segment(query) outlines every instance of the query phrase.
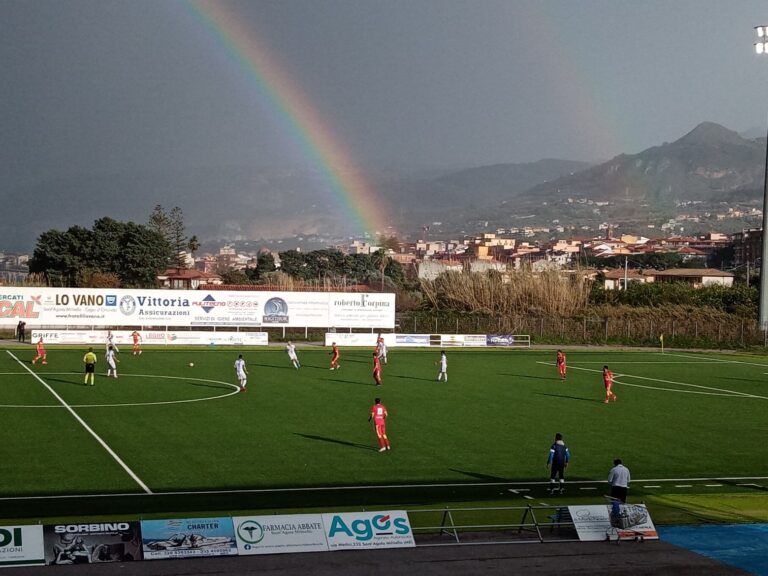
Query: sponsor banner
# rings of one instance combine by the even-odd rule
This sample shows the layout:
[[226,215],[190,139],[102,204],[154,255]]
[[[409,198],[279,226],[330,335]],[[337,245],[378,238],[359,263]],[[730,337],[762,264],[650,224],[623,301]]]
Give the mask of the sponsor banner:
[[25,525],[21,526],[0,526],[0,567],[41,565],[45,564],[44,556],[43,529],[41,525]]
[[470,335],[464,335],[464,339],[463,344],[466,347],[485,347],[487,344],[487,339],[486,335],[479,335],[474,334]]
[[486,335],[486,346],[512,346],[516,343],[513,335]]
[[395,295],[386,293],[337,293],[329,295],[329,326],[359,328],[372,327],[393,328],[395,312]]
[[430,334],[397,334],[395,337],[395,346],[400,347],[413,346],[426,347],[430,346]]
[[141,531],[143,558],[149,560],[175,558],[237,555],[237,549],[232,520],[228,517],[204,518],[161,520],[141,520]]
[[92,523],[45,525],[43,529],[45,552],[45,563],[51,565],[99,563],[110,562],[124,562],[142,559],[140,522],[94,522]]
[[415,542],[406,511],[381,511],[373,512],[323,514],[322,517],[329,550],[388,548],[415,547]]
[[395,294],[374,294],[306,292],[290,292],[174,290],[87,289],[7,287],[0,290],[0,326],[13,327],[22,319],[30,325],[61,326],[251,326],[385,328],[393,329],[395,316]]
[[440,341],[442,347],[447,347],[464,346],[464,335],[452,334],[454,335],[440,335]]
[[658,534],[645,505],[627,505],[621,504],[615,506],[616,510],[612,513],[613,506],[605,505],[567,506],[580,540],[585,541],[602,541],[611,536],[621,538],[632,538],[641,536],[645,539],[658,539]]
[[[171,345],[246,345],[251,346],[268,345],[268,333],[264,332],[190,331],[138,331],[141,337],[140,344]],[[32,330],[32,343],[37,342],[41,337],[47,344],[85,344],[106,345],[108,332],[104,330],[62,331],[51,330]],[[119,347],[128,347],[133,345],[132,331],[117,331],[112,331],[113,338],[112,342]]]
[[328,544],[326,540],[321,514],[299,514],[293,515],[256,516],[233,518],[237,542],[238,554],[243,555],[290,553],[299,552],[315,552],[328,551]]
[[268,343],[268,333],[264,332],[204,332],[170,331],[165,333],[166,337],[165,345],[228,345],[239,346],[243,345],[252,346],[262,345],[266,346]]
[[372,348],[376,347],[378,335],[370,333],[326,333],[325,338],[325,345],[330,346],[335,342],[337,345],[347,347],[353,347],[357,346],[362,347],[368,347]]
[[[377,346],[377,342],[379,335],[378,333],[343,333],[335,332],[335,333],[325,333],[325,345],[330,346],[335,342],[338,346],[353,347],[367,347],[374,348]],[[383,333],[381,335],[387,347],[391,347],[396,346],[396,335],[391,333]]]

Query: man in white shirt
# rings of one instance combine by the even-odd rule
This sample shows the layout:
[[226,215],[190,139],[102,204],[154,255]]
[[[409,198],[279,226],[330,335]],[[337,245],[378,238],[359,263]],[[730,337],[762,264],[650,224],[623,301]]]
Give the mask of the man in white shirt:
[[617,458],[613,461],[614,467],[609,471],[608,481],[611,486],[610,496],[625,503],[630,482],[630,470],[622,464],[622,460]]
[[441,356],[439,362],[440,367],[440,371],[438,375],[437,380],[438,381],[444,380],[446,382],[448,381],[447,368],[448,363],[447,362],[447,357],[445,351],[441,351]]
[[244,359],[241,353],[235,362],[234,365],[239,383],[240,391],[245,393],[247,382],[247,372]]
[[114,336],[111,331],[108,331],[107,339],[105,345],[105,349],[107,350],[111,347],[116,355],[120,352],[117,346],[114,342]]
[[108,369],[107,373],[107,377],[113,376],[116,380],[118,378],[116,366],[117,359],[115,354],[115,350],[113,345],[109,345],[105,355],[105,358]]
[[387,347],[384,339],[380,337],[379,340],[379,345],[378,343],[379,349],[378,354],[381,361],[385,364],[387,364]]
[[290,341],[288,341],[286,348],[289,357],[294,367],[297,371],[300,367],[300,363],[298,359],[294,344]]

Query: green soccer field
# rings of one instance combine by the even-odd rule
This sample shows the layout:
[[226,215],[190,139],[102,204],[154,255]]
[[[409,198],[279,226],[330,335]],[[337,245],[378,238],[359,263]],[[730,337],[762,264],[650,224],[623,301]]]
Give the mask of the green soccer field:
[[[249,372],[248,393],[238,393],[233,365],[239,349],[147,350],[140,356],[121,353],[118,379],[107,379],[100,350],[95,387],[83,386],[82,349],[49,349],[48,366],[32,365],[33,348],[16,348],[0,353],[0,411],[4,432],[0,494],[7,516],[101,511],[108,500],[112,511],[144,511],[191,508],[219,509],[368,504],[380,502],[427,504],[431,501],[492,499],[509,492],[543,495],[548,477],[545,462],[555,432],[562,432],[573,456],[567,475],[569,495],[601,495],[613,457],[621,457],[633,474],[632,494],[749,492],[763,489],[768,480],[765,440],[768,429],[768,361],[756,357],[708,354],[641,352],[568,352],[568,380],[559,380],[552,351],[448,350],[449,382],[437,382],[439,351],[390,350],[381,388],[373,387],[370,349],[342,350],[341,369],[330,372],[328,351],[317,347],[298,350],[303,368],[295,370],[282,349],[243,349]],[[367,414],[377,395],[388,408],[392,451],[380,454]],[[616,375],[617,403],[603,404],[602,365],[607,363]]]

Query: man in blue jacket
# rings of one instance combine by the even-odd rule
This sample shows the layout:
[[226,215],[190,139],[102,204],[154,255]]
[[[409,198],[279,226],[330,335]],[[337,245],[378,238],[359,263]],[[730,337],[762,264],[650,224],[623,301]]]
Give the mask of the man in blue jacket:
[[[568,465],[570,458],[570,453],[568,448],[564,443],[562,434],[556,432],[555,440],[550,449],[546,467],[550,468],[550,483],[548,493],[553,494],[559,492],[560,494],[564,493],[564,472]],[[557,480],[559,476],[559,491],[557,485]]]

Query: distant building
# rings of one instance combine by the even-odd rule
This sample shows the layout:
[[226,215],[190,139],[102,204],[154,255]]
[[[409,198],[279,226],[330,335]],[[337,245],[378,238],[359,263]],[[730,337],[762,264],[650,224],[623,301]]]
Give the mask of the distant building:
[[734,275],[732,273],[714,269],[690,269],[682,268],[662,271],[656,271],[655,276],[655,282],[683,282],[691,284],[697,287],[712,285],[733,286]]
[[434,280],[442,273],[450,271],[455,271],[459,272],[463,271],[463,265],[461,262],[448,260],[444,261],[438,260],[426,260],[418,264],[418,275],[419,279],[430,280]]
[[700,287],[712,285],[732,286],[734,277],[732,273],[709,268],[699,269],[689,268],[691,269],[682,268],[661,271],[649,269],[644,270],[630,269],[615,269],[607,270],[604,274],[604,286],[605,290],[624,289],[626,285],[633,283],[668,283],[681,282],[691,284],[695,287]]
[[206,273],[191,269],[184,269],[172,268],[165,271],[157,277],[158,282],[161,288],[177,290],[194,290],[205,284],[222,284],[222,278],[216,274]]

